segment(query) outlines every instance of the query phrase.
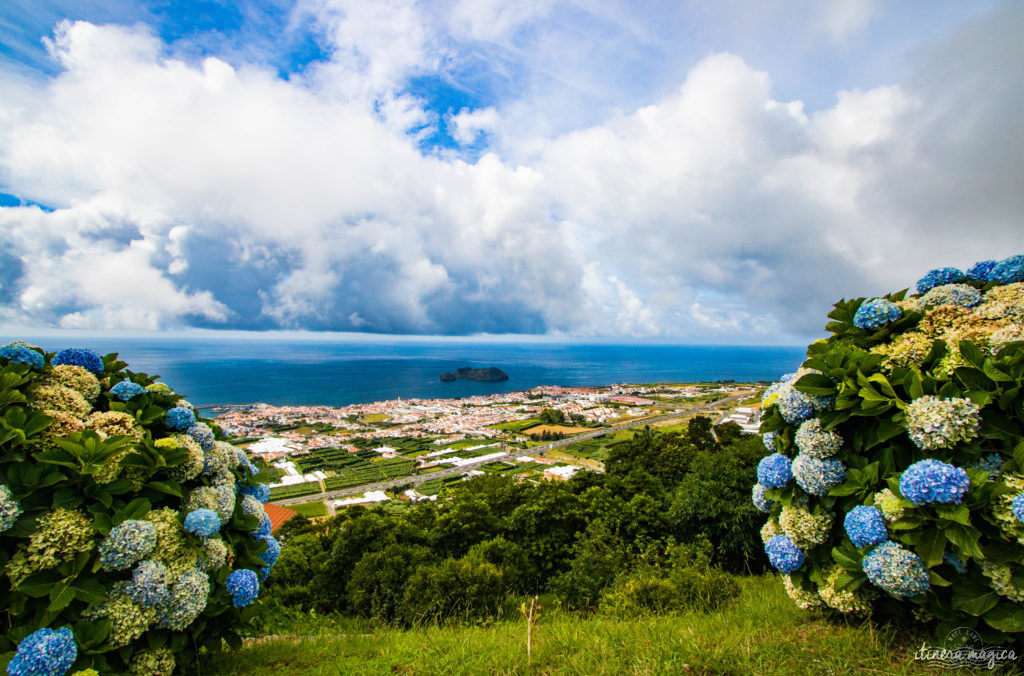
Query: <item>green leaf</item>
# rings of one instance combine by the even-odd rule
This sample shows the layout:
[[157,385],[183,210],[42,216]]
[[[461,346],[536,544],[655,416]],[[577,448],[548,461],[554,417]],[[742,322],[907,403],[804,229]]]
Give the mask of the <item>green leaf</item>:
[[1024,631],[1024,608],[1020,608],[1019,605],[1008,601],[1003,601],[982,616],[986,623],[998,630],[1010,633],[1015,633]]
[[836,394],[837,391],[835,382],[827,376],[815,373],[811,373],[801,377],[793,386],[800,391],[812,396],[830,396]]
[[931,585],[941,587],[951,586],[952,583],[944,578],[934,571],[929,571],[929,577]]
[[953,590],[951,603],[953,608],[975,616],[981,616],[993,608],[999,603],[1000,597],[993,591],[977,585],[963,584],[958,584]]
[[153,481],[146,484],[145,487],[166,494],[178,497],[182,497],[182,491],[179,483],[174,481]]
[[958,547],[965,556],[975,558],[983,558],[984,556],[978,545],[978,540],[981,534],[977,529],[957,523],[954,523],[947,527],[944,532],[947,539],[952,543]]
[[970,527],[970,514],[966,505],[938,505],[936,508],[937,515],[941,518],[947,519]]
[[922,533],[921,541],[916,545],[915,550],[929,568],[940,564],[945,550],[945,539],[942,532],[936,529],[930,529]]
[[74,590],[68,585],[67,581],[61,581],[50,590],[49,597],[51,602],[46,610],[53,611],[58,611],[63,609],[74,600],[75,596]]
[[75,624],[73,628],[73,633],[78,644],[88,652],[90,650],[102,644],[109,634],[111,627],[111,621],[105,619],[98,621],[81,621]]
[[832,549],[831,552],[833,560],[847,570],[858,572],[862,572],[862,567],[861,563],[862,557],[861,553],[848,541],[844,541],[841,545]]
[[985,357],[981,350],[972,342],[967,340],[962,340],[958,343],[961,356],[969,363],[979,368],[983,367],[985,361]]

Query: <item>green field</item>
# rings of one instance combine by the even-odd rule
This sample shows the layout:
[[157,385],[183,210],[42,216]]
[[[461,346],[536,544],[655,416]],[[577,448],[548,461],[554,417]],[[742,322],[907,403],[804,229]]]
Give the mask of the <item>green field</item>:
[[275,640],[252,640],[235,652],[216,655],[203,661],[203,675],[250,674],[368,675],[373,674],[784,674],[946,674],[913,661],[914,653],[927,638],[861,622],[833,621],[820,614],[799,610],[786,596],[777,576],[742,578],[742,594],[733,604],[713,613],[690,612],[633,619],[618,619],[599,615],[588,618],[551,608],[543,609],[533,634],[532,658],[527,660],[525,622],[513,619],[480,626],[427,626],[406,630],[382,628],[347,620],[304,616],[274,630]]
[[323,502],[308,502],[290,506],[289,508],[297,512],[303,517],[310,518],[324,517],[328,515],[327,505]]

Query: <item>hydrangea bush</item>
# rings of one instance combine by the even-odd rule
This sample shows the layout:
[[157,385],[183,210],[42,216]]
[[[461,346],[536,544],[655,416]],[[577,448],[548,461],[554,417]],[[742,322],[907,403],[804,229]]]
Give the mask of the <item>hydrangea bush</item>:
[[762,531],[767,559],[783,575],[786,591],[800,608],[827,607],[838,613],[864,617],[872,614],[935,623],[938,636],[956,627],[970,627],[992,641],[1024,639],[1024,489],[1024,256],[1014,256],[1002,261],[981,261],[964,272],[950,266],[930,271],[917,282],[913,296],[904,291],[880,298],[841,300],[830,314],[830,338],[810,344],[802,369],[768,388],[764,394],[761,429],[767,453],[759,468],[751,499],[769,518]]
[[269,495],[244,452],[217,438],[219,428],[197,418],[194,409],[166,385],[145,374],[130,372],[115,354],[102,357],[87,349],[73,348],[51,355],[21,341],[0,347],[0,619],[0,647],[11,674],[119,673],[168,674],[193,662],[198,651],[239,645],[239,631],[250,626],[258,607],[259,579],[265,579],[279,552],[260,499]]

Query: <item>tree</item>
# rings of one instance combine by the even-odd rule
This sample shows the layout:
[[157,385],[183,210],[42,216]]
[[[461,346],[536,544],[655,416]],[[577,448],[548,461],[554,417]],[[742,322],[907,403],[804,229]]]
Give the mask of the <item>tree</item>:
[[539,415],[538,418],[543,424],[560,425],[565,423],[565,415],[563,411],[556,409],[543,409]]
[[391,622],[404,616],[403,598],[406,583],[420,565],[432,559],[430,550],[425,546],[400,544],[389,544],[380,551],[368,553],[361,558],[352,570],[346,589],[350,608],[356,613],[363,616]]

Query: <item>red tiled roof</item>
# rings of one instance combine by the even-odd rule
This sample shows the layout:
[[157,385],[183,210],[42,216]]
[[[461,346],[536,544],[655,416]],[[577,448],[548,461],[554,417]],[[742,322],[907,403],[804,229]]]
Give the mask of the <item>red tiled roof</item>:
[[298,514],[297,512],[288,508],[272,503],[267,503],[264,505],[266,514],[270,519],[272,527],[272,532],[275,532],[287,521]]

